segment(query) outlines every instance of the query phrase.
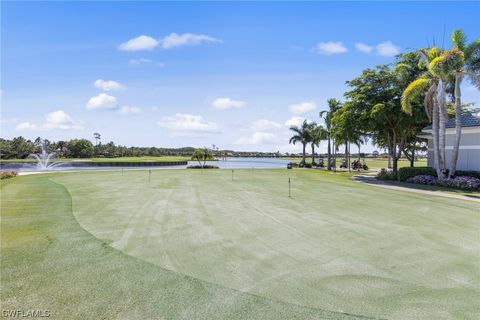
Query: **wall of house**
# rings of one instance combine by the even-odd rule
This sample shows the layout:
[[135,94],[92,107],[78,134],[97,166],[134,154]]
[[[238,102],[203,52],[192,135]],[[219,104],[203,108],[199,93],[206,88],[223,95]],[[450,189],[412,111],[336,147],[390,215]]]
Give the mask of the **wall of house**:
[[[480,171],[480,132],[473,133],[462,133],[459,155],[457,162],[457,170],[473,170]],[[452,154],[453,148],[453,144],[455,136],[454,134],[446,134],[446,161],[447,169],[450,168],[450,162]],[[428,138],[428,156],[427,165],[434,168],[433,140]]]

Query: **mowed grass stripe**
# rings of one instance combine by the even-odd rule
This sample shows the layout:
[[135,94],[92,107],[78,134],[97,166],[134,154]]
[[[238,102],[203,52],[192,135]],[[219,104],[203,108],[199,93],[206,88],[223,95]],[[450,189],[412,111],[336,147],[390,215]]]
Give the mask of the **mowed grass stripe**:
[[[479,310],[479,226],[479,208],[477,203],[382,189],[351,181],[348,173],[332,173],[310,170],[274,170],[244,169],[234,171],[233,182],[231,170],[152,170],[152,180],[148,183],[148,171],[129,172],[123,175],[117,172],[68,174],[58,178],[72,193],[75,216],[85,229],[119,250],[153,264],[212,283],[276,300],[315,308],[394,319],[421,318],[451,319],[457,317],[474,319]],[[292,198],[288,197],[288,177],[292,180]]]
[[[232,290],[173,272],[130,256],[112,248],[107,243],[96,238],[80,227],[72,214],[72,201],[68,190],[62,185],[51,180],[49,175],[34,175],[17,178],[1,185],[1,227],[1,294],[2,310],[12,309],[29,310],[33,309],[50,310],[52,319],[364,319],[364,317],[303,307]],[[24,207],[25,200],[34,201],[39,205]]]

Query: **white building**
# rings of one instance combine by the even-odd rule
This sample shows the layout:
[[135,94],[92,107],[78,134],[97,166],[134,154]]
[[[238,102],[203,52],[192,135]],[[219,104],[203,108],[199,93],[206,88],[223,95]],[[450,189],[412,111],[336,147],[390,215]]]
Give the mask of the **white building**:
[[[457,164],[457,170],[471,170],[480,171],[480,118],[471,114],[466,114],[462,116],[462,133]],[[455,138],[455,119],[453,118],[446,123],[446,146],[445,150],[446,156],[446,169],[450,168],[451,157],[453,149],[453,145]],[[422,130],[418,137],[428,139],[428,167],[434,167],[433,141],[432,134],[432,130],[431,126],[428,126]]]

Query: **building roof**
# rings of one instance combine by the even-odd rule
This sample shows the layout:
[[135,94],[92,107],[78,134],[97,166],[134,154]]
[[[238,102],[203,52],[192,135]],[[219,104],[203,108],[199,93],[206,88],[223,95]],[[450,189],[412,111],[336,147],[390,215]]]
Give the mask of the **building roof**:
[[[462,127],[480,127],[480,118],[477,116],[470,113],[466,113],[461,116]],[[455,118],[452,118],[447,121],[446,126],[447,130],[449,128],[455,128]],[[433,129],[431,125],[427,126],[422,130],[426,130]]]

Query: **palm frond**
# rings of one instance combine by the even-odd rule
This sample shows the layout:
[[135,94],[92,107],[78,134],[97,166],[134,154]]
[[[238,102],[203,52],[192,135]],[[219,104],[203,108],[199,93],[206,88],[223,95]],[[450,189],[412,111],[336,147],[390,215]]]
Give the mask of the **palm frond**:
[[480,38],[477,38],[477,39],[466,47],[464,51],[465,55],[465,58],[466,70],[474,75],[474,76],[478,77],[480,74]]
[[441,78],[446,79],[457,71],[462,69],[465,64],[465,55],[460,49],[455,48],[453,49],[444,51],[443,53],[432,60],[429,64],[429,69],[432,74],[436,76]]
[[429,62],[428,57],[428,49],[421,49],[418,51],[419,53],[420,58],[419,63],[420,67],[427,67]]
[[301,141],[302,139],[299,135],[295,135],[291,137],[289,141],[290,144],[294,144],[295,146],[295,143]]
[[463,73],[468,76],[473,86],[480,90],[480,73],[478,72],[470,72],[468,71]]
[[417,97],[421,94],[425,92],[430,84],[431,80],[429,79],[420,78],[410,83],[404,91],[401,98],[401,104],[403,112],[404,112],[410,115],[412,114],[412,107],[411,102]]
[[466,36],[462,29],[456,29],[452,34],[452,39],[453,47],[456,48],[457,48],[463,51],[465,50],[466,40]]
[[291,126],[289,129],[294,132],[295,132],[299,135],[301,135],[303,133],[301,128],[300,128],[297,126]]

